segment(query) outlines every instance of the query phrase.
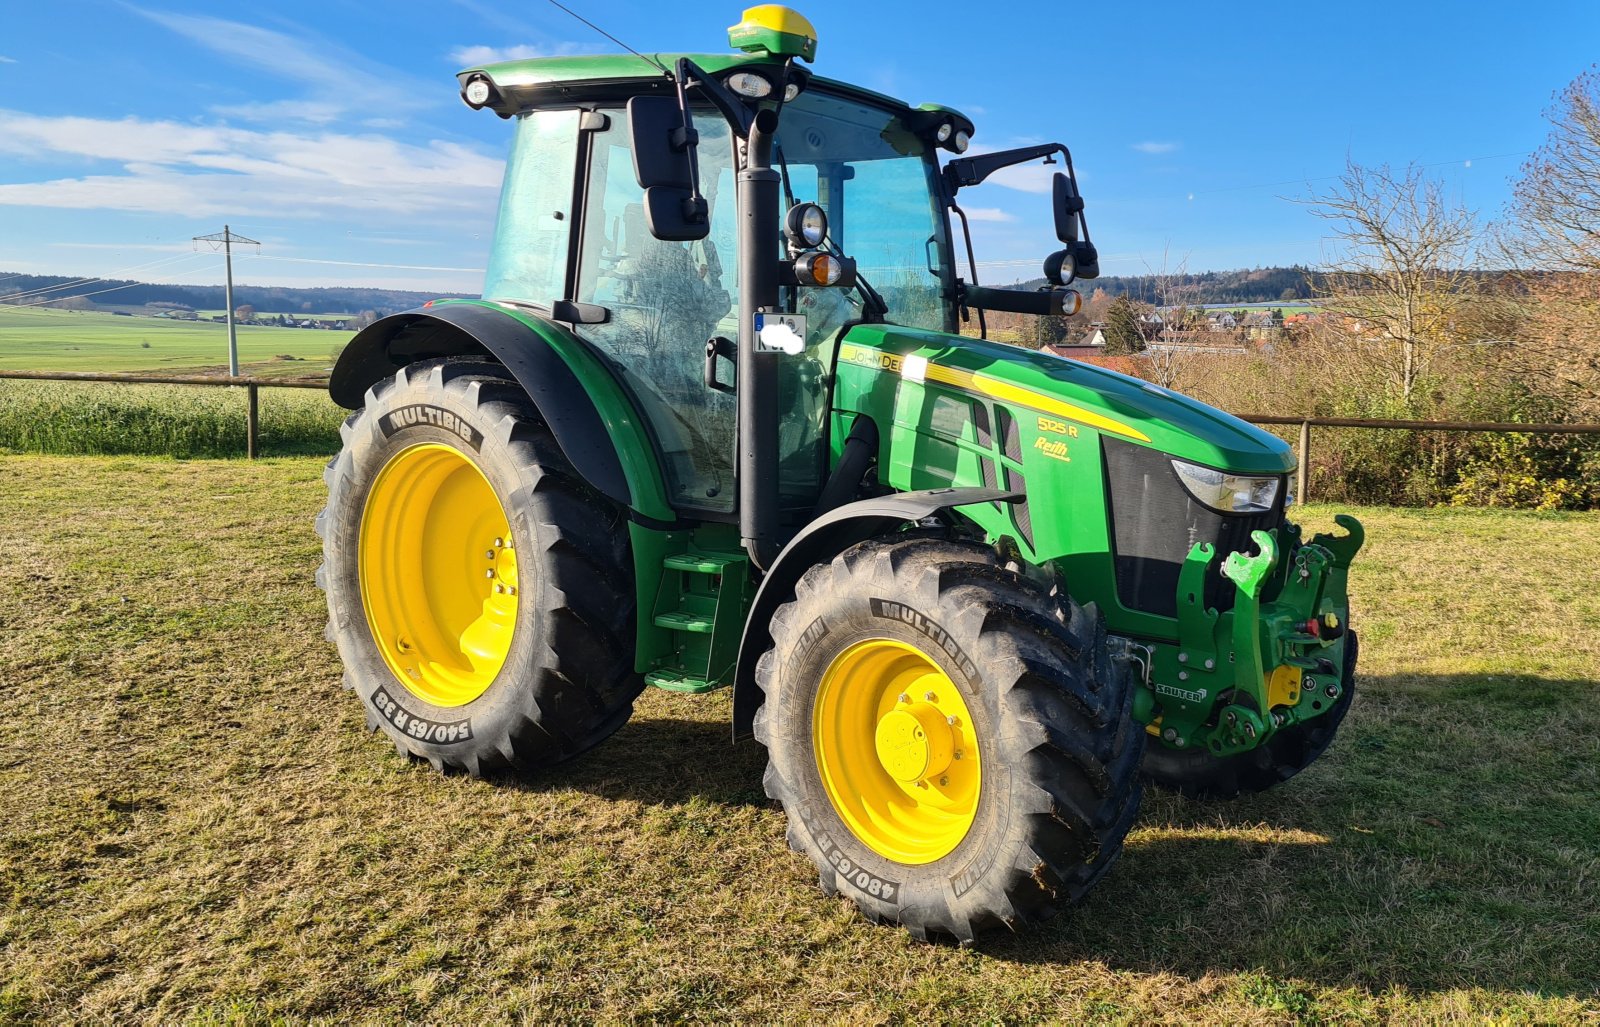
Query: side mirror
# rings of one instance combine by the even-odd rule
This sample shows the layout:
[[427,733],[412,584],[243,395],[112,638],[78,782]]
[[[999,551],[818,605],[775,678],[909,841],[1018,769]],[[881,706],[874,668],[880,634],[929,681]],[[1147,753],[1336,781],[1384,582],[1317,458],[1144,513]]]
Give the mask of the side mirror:
[[1073,180],[1061,172],[1056,172],[1053,177],[1053,204],[1055,227],[1058,240],[1070,247],[1079,240],[1080,215],[1084,208],[1084,201]]
[[707,203],[698,190],[696,153],[697,137],[688,111],[672,98],[663,96],[635,96],[627,104],[635,174],[638,183],[644,190],[644,208],[647,224],[652,235],[665,241],[692,241],[706,238],[710,231]]

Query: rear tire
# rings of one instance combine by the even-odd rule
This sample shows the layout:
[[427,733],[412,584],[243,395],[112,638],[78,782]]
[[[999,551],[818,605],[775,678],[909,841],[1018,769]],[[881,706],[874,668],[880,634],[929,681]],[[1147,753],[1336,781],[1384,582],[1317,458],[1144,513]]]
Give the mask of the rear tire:
[[363,701],[368,728],[385,732],[401,754],[427,759],[436,769],[460,768],[476,776],[499,768],[529,768],[566,761],[599,743],[627,721],[643,681],[632,671],[635,603],[625,520],[575,475],[525,391],[497,363],[454,359],[414,363],[375,385],[342,429],[343,450],[327,465],[328,505],[316,520],[325,556],[316,578],[327,593],[330,637],[345,665],[345,682]]
[[846,895],[871,920],[899,923],[918,938],[947,934],[967,943],[985,928],[1043,919],[1082,896],[1110,868],[1138,811],[1144,731],[1132,716],[1132,678],[1112,666],[1100,617],[999,566],[987,548],[933,539],[865,542],[806,573],[772,622],[773,647],[759,661],[756,676],[765,698],[755,720],[755,734],[770,753],[765,788],[788,812],[788,841],[816,864],[825,893]]
[[1354,672],[1359,650],[1358,636],[1352,631],[1347,635],[1341,693],[1328,712],[1275,733],[1265,744],[1246,752],[1218,757],[1197,746],[1190,750],[1175,750],[1153,741],[1145,751],[1143,772],[1151,782],[1191,798],[1228,799],[1264,791],[1292,778],[1315,762],[1330,746],[1351,705],[1356,690]]

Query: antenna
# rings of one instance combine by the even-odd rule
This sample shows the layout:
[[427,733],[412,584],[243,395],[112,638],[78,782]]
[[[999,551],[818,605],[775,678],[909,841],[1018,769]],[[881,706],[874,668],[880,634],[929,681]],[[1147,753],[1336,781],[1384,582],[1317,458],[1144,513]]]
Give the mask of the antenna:
[[668,68],[657,60],[647,56],[634,49],[613,35],[591,22],[556,0],[548,0],[554,6],[563,11],[629,52],[657,68],[670,78],[673,74]]

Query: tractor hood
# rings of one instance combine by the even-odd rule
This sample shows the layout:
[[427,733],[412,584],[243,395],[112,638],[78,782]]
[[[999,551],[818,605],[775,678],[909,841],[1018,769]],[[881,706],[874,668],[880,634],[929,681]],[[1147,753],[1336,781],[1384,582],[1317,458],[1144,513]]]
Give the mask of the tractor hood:
[[839,361],[879,366],[906,379],[941,384],[1062,419],[1190,461],[1236,473],[1281,474],[1294,469],[1293,453],[1286,442],[1229,414],[1172,391],[1105,368],[1015,346],[895,325],[862,324],[852,327],[841,340]]

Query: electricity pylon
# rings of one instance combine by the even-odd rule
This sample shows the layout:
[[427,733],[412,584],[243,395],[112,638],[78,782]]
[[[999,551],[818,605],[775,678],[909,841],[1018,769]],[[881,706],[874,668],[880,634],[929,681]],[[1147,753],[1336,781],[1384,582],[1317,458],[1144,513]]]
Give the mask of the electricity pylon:
[[233,243],[260,246],[260,242],[231,232],[229,226],[225,225],[223,233],[194,237],[193,242],[205,242],[212,245],[214,251],[219,243],[225,254],[226,278],[225,297],[228,341],[229,373],[230,377],[238,377],[239,373],[235,317],[234,312],[231,255],[231,247]]

